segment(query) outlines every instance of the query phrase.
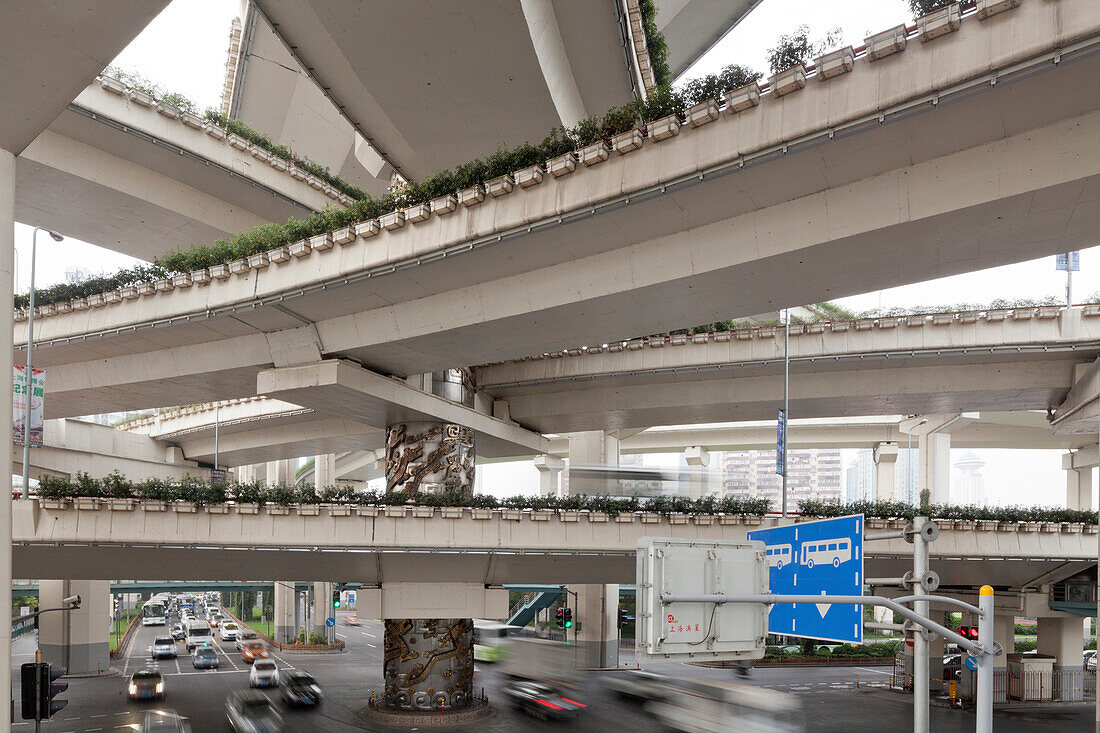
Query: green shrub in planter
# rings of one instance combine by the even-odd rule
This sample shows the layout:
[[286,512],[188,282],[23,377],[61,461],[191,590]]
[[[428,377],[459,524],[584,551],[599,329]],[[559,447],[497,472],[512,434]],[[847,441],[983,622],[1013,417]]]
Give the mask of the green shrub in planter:
[[117,470],[103,478],[100,482],[104,497],[115,499],[124,499],[133,498],[134,494],[134,488],[133,483],[125,478]]
[[690,107],[711,99],[720,101],[727,93],[745,86],[762,78],[762,74],[747,67],[733,64],[723,67],[717,74],[710,74],[700,78],[690,80],[684,86],[682,91],[685,107]]
[[78,493],[68,477],[60,477],[43,475],[38,478],[39,483],[37,492],[39,497],[52,500],[77,497]]
[[232,498],[238,503],[254,503],[258,504],[266,501],[266,488],[261,481],[251,481],[253,482],[238,483],[233,486],[232,491]]
[[174,501],[177,497],[177,492],[164,482],[158,479],[148,479],[139,483],[135,487],[135,493],[137,497],[143,500],[154,501]]
[[288,506],[297,502],[297,492],[295,487],[280,483],[275,486],[267,488],[264,502],[274,504],[281,506]]

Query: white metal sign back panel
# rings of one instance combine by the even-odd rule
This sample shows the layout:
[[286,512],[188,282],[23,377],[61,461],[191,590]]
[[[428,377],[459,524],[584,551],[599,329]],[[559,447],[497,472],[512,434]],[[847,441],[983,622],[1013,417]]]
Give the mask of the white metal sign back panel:
[[711,660],[715,661],[762,658],[767,630],[767,608],[762,604],[662,603],[660,594],[689,595],[718,594],[762,594],[768,591],[768,566],[763,543],[748,541],[699,541],[641,538],[637,545],[637,597],[638,659],[645,663]]

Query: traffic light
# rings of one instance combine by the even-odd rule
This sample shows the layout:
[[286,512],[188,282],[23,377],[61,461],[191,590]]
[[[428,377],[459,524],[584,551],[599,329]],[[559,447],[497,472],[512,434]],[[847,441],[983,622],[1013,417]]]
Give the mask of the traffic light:
[[564,628],[568,629],[573,626],[572,613],[572,609],[568,607],[564,607],[562,610],[563,612],[563,616]]
[[634,614],[630,614],[624,609],[620,608],[618,611],[618,628],[621,629],[636,619]]
[[556,623],[559,628],[564,628],[564,608],[560,607],[556,609],[555,616]]
[[55,696],[67,690],[68,685],[64,683],[54,683],[55,680],[65,675],[67,670],[63,667],[53,667],[46,663],[26,663],[21,666],[21,715],[24,720],[36,720],[36,711],[39,720],[48,720],[67,705],[68,700],[54,700]]
[[341,608],[342,603],[341,598],[341,586],[338,585],[333,587],[332,594],[332,606],[335,610]]
[[958,629],[958,633],[966,639],[975,640],[979,639],[979,630],[977,626],[960,626]]

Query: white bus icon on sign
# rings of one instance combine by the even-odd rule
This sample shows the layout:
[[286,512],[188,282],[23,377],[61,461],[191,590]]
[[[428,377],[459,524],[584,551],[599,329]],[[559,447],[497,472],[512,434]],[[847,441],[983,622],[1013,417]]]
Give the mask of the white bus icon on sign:
[[781,544],[783,545],[766,546],[766,554],[769,566],[779,569],[791,563],[793,550],[791,544]]
[[836,539],[819,540],[804,542],[801,547],[801,564],[811,569],[817,564],[830,564],[834,567],[839,567],[839,565],[852,559],[851,542],[849,538],[840,538]]

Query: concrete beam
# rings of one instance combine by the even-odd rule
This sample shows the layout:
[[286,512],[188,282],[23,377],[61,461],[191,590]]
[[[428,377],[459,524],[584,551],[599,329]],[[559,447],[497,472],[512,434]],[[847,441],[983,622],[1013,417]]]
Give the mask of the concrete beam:
[[1095,434],[1100,423],[1100,359],[1098,359],[1079,374],[1065,398],[1053,412],[1051,423],[1056,433]]

